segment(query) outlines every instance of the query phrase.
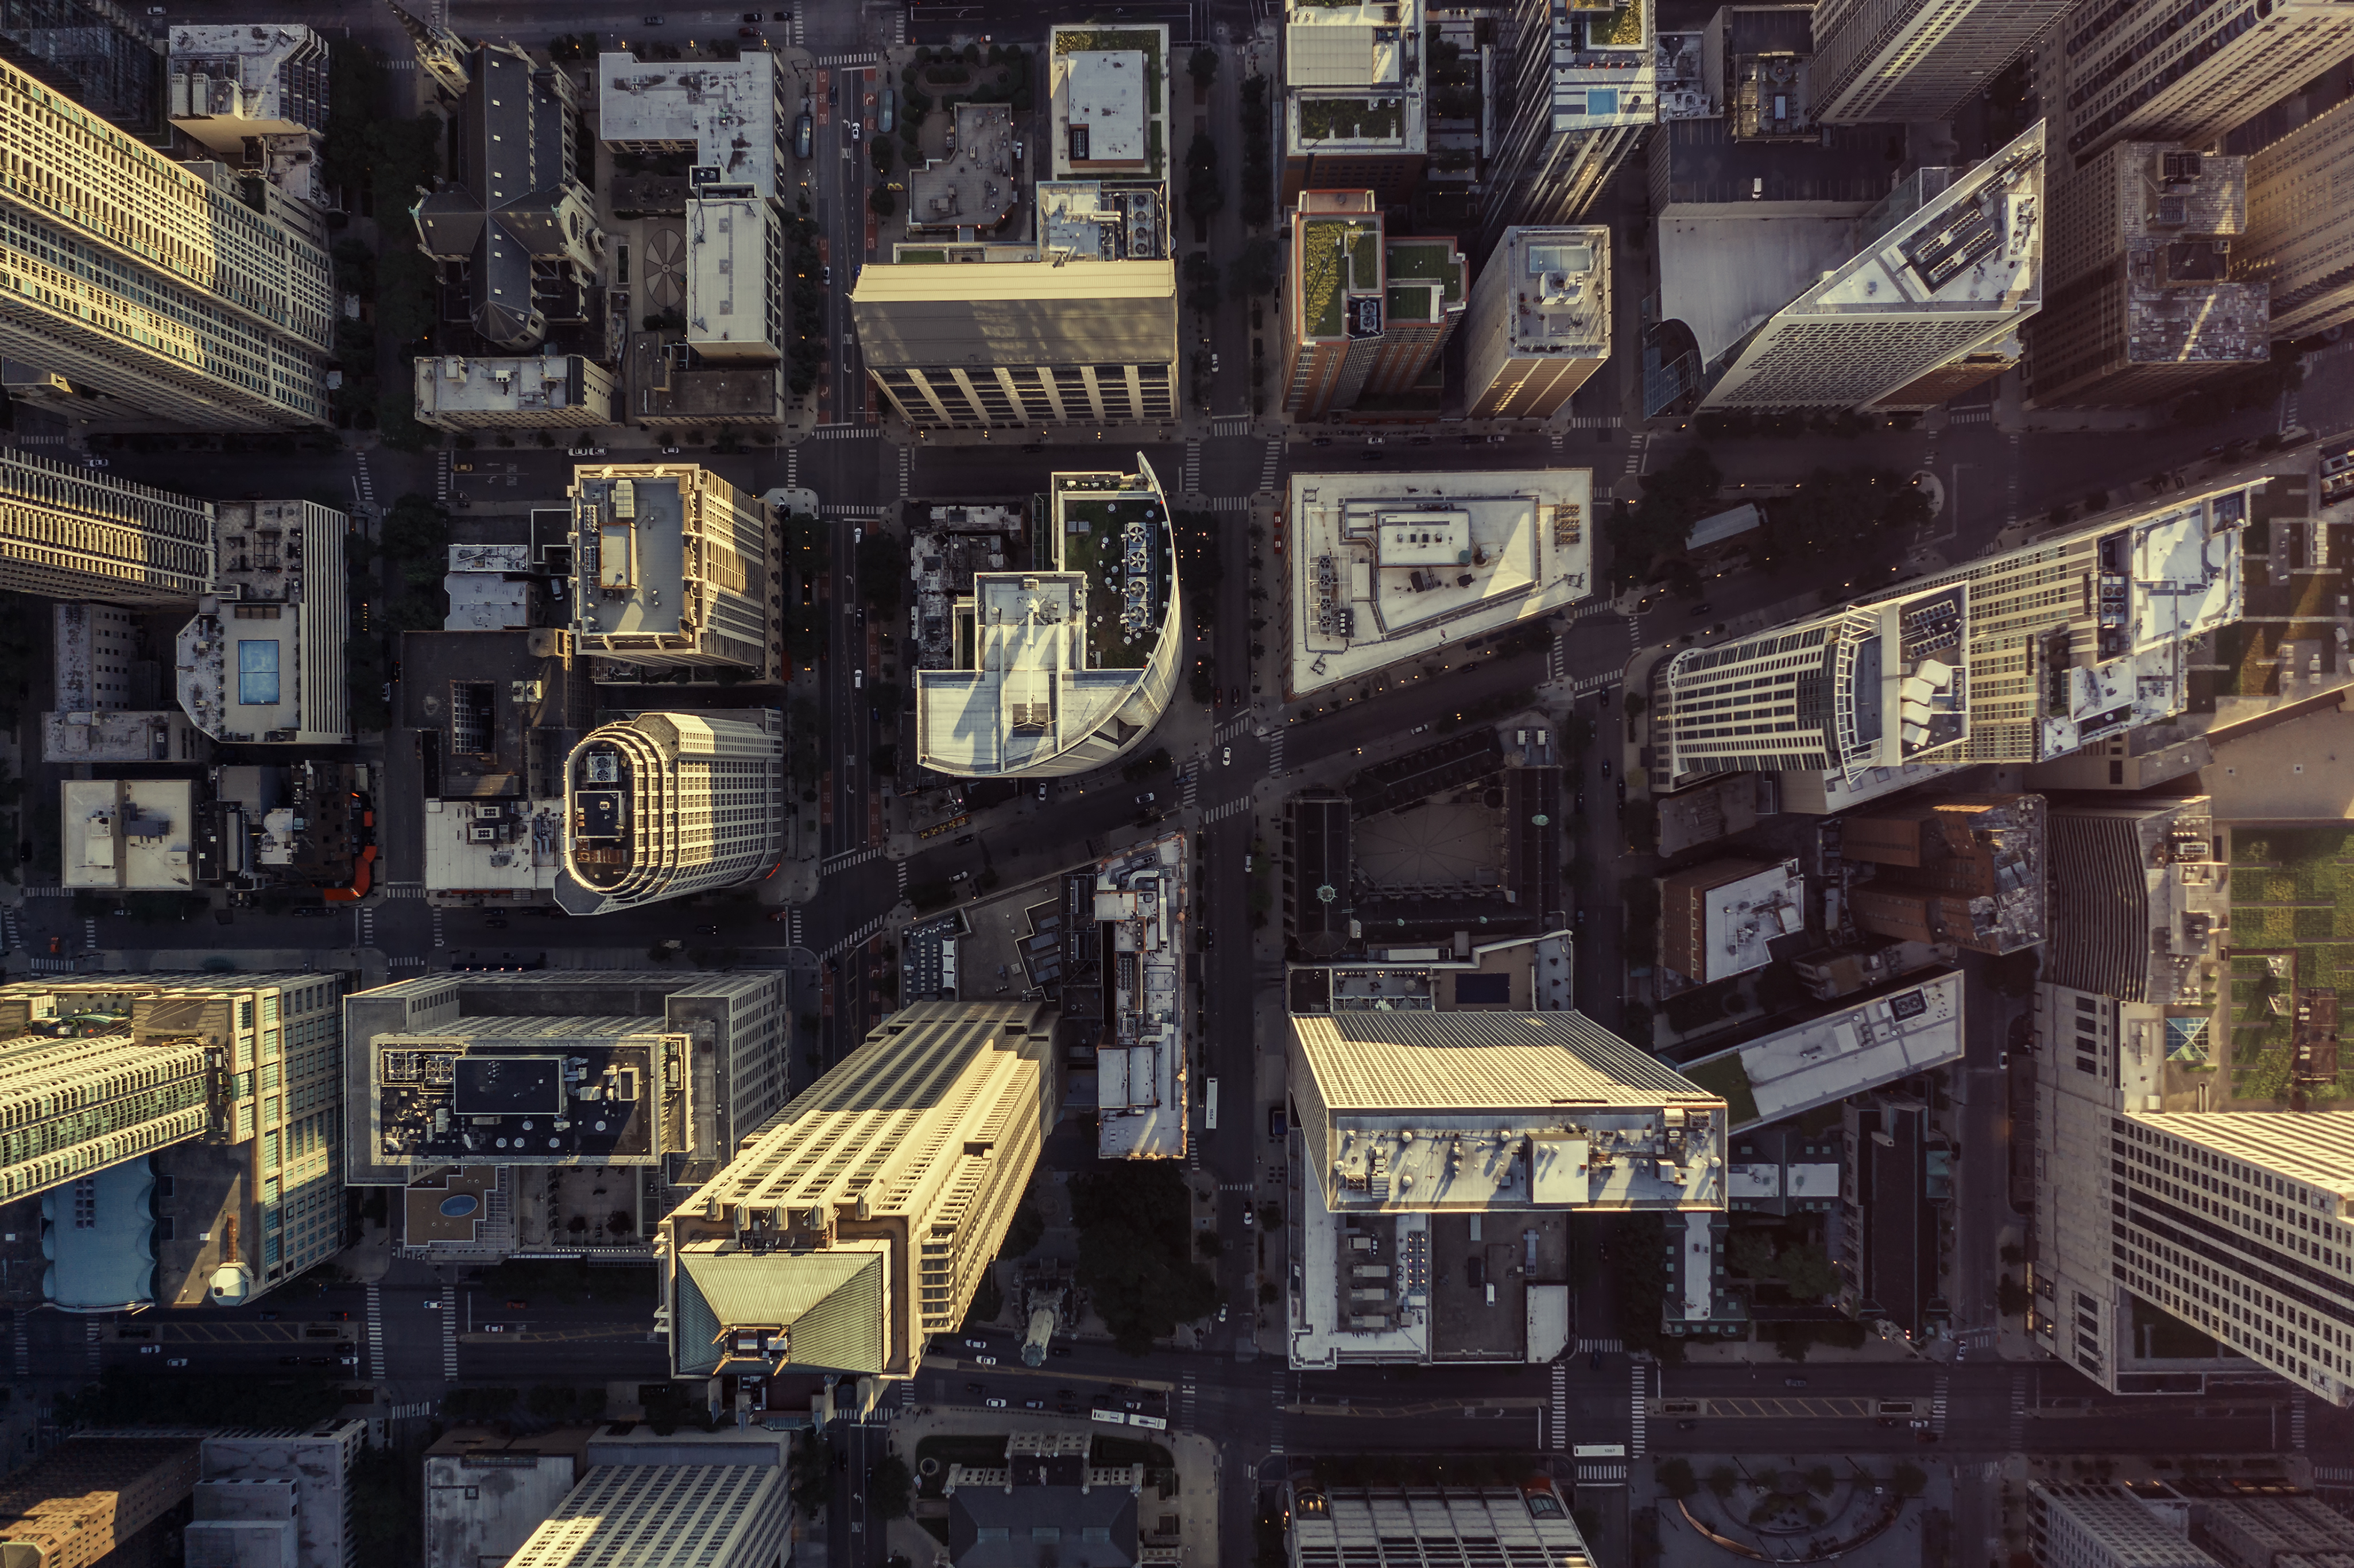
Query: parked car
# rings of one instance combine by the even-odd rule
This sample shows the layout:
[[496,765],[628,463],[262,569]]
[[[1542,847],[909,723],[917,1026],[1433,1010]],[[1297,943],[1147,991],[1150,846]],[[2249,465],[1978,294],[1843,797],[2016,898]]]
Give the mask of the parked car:
[[161,1346],[156,1344],[148,1344],[139,1347],[139,1353],[145,1355],[161,1355]]
[[813,135],[813,119],[811,113],[805,111],[797,118],[795,125],[795,151],[797,156],[806,159],[811,155]]
[[983,1400],[985,1407],[995,1409],[1003,1409],[1008,1407],[1008,1401],[1002,1397],[990,1397]]
[[994,1366],[1000,1363],[997,1357],[982,1354],[973,1358],[974,1364],[981,1366]]
[[302,906],[293,908],[290,913],[296,918],[313,918],[324,917],[334,913],[332,909],[324,906]]
[[1785,1387],[1802,1388],[1808,1385],[1808,1380],[1802,1377],[1786,1377],[1783,1381]]
[[505,1309],[515,1311],[526,1310],[528,1307],[527,1300],[517,1298],[506,1300],[504,1304]]

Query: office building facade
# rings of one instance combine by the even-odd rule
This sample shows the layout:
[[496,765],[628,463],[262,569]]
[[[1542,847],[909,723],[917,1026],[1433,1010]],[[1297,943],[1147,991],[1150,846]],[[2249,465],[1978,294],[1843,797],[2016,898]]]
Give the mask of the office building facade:
[[268,431],[325,422],[324,356],[331,344],[335,297],[324,249],[279,218],[248,206],[222,165],[175,164],[5,59],[0,59],[0,146],[7,156],[0,196],[0,353],[118,402],[102,418],[168,421],[182,429]]
[[1825,0],[1813,17],[1814,55],[1810,87],[1818,120],[1825,123],[1850,124],[1946,119],[1973,94],[1982,91],[2069,9],[2069,0]]
[[215,588],[218,564],[216,505],[79,467],[70,467],[12,449],[0,452],[0,586],[67,601],[88,600],[149,609],[190,607]]
[[2344,171],[2354,159],[2354,101],[2329,108],[2250,156],[2247,164],[2247,226],[2231,251],[2232,278],[2262,284],[2268,290],[2270,334],[2274,340],[2294,339],[2343,326],[2354,319],[2354,204],[2344,199]]
[[573,513],[575,563],[573,637],[576,656],[610,659],[641,666],[712,670],[729,667],[765,675],[779,672],[782,639],[769,604],[776,577],[777,524],[760,501],[698,465],[659,463],[577,467],[568,496]]
[[930,1336],[957,1329],[1002,1242],[1058,1108],[1056,1013],[1042,1002],[923,1001],[904,1008],[740,1146],[737,1155],[663,1222],[664,1328],[674,1376],[766,1378],[790,1368],[911,1378]]
[[2038,98],[2055,110],[2056,155],[2083,167],[2111,144],[2125,140],[2165,141],[2201,149],[2319,75],[2354,57],[2354,16],[2335,0],[2278,0],[2264,9],[2210,7],[2196,13],[2129,4],[2074,6],[2038,56]]
[[745,710],[723,714],[651,713],[598,727],[576,747],[566,767],[565,869],[556,885],[557,906],[571,915],[593,915],[751,883],[773,870],[784,848],[777,804],[782,796],[784,758],[782,715],[773,710]]
[[1574,224],[1639,147],[1645,133],[1658,122],[1659,91],[1652,0],[1630,0],[1606,10],[1564,6],[1548,0],[1514,0],[1499,22],[1498,82],[1490,98],[1497,135],[1476,256],[1483,261],[1508,226]]
[[[124,1233],[62,1226],[51,1300],[69,1310],[130,1302],[173,1306],[246,1303],[340,1250],[344,1238],[340,976],[305,973],[236,975],[146,973],[41,978],[0,985],[0,1022],[19,1031],[60,1021],[120,1019],[120,1033],[149,1053],[149,1072],[111,1046],[87,1054],[80,1065],[50,1058],[41,1066],[48,1150],[35,1157],[60,1180],[57,1195],[134,1163],[173,1181]],[[152,1260],[112,1303],[79,1304],[69,1298],[81,1269],[120,1274],[131,1245],[149,1248]],[[111,1128],[75,1148],[62,1139],[69,1125],[91,1133],[101,1122]],[[201,1104],[206,1124],[191,1138],[177,1131]],[[153,1081],[169,1062],[181,1064],[167,1084]],[[81,1248],[107,1248],[113,1256],[80,1257]]]
[[34,1568],[92,1568],[188,1499],[200,1476],[200,1443],[194,1436],[72,1436],[0,1482],[0,1552]]
[[1288,206],[1305,189],[1365,188],[1384,207],[1401,204],[1416,193],[1427,154],[1427,82],[1426,27],[1420,0],[1356,0],[1331,5],[1317,0],[1289,0],[1284,11],[1283,105],[1284,160],[1279,201]]
[[865,266],[852,291],[851,304],[862,356],[879,390],[902,418],[917,429],[972,429],[1067,424],[1116,425],[1170,420],[1176,411],[1177,298],[1175,264],[1165,257],[1129,260],[989,260],[947,266],[910,262]]
[[1856,223],[1857,250],[1755,328],[1707,369],[1702,408],[1850,410],[1868,407],[1918,407],[1950,395],[1951,366],[2001,342],[2041,308],[2043,296],[2044,128],[2041,121],[1972,169],[1918,169]]
[[1288,1568],[1419,1568],[1479,1557],[1502,1560],[1517,1568],[1594,1568],[1594,1560],[1562,1497],[1550,1480],[1533,1479],[1519,1488],[1448,1488],[1444,1495],[1415,1489],[1321,1488],[1300,1483],[1286,1490]]
[[739,1457],[720,1463],[629,1462],[625,1451],[608,1444],[604,1453],[623,1462],[595,1464],[505,1563],[507,1568],[569,1568],[587,1563],[626,1563],[636,1568],[771,1568],[790,1553],[794,1519],[784,1467],[778,1457],[763,1461]]
[[1473,283],[1465,325],[1465,394],[1469,418],[1543,419],[1560,411],[1609,357],[1611,338],[1610,246],[1606,226],[1573,228],[1507,228]]

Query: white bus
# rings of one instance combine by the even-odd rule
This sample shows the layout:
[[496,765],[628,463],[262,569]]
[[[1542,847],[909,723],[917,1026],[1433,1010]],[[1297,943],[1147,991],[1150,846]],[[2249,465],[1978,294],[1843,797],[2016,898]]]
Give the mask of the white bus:
[[1627,1447],[1623,1445],[1575,1445],[1573,1448],[1573,1458],[1577,1459],[1624,1459],[1627,1456]]
[[1204,1130],[1214,1130],[1217,1128],[1218,1080],[1214,1076],[1205,1080],[1204,1114]]

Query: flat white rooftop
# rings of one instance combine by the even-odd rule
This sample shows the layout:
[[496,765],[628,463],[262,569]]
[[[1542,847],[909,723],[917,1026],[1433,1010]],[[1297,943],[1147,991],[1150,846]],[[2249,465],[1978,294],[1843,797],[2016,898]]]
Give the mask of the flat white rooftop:
[[1293,696],[1310,694],[1407,660],[1437,653],[1466,640],[1565,608],[1588,595],[1594,516],[1590,469],[1451,473],[1304,473],[1291,476],[1289,498],[1293,643],[1289,683]]
[[1175,832],[1107,857],[1097,863],[1094,917],[1108,926],[1107,974],[1113,990],[1112,1037],[1097,1048],[1098,1157],[1108,1159],[1183,1159],[1186,1150],[1188,1019],[1182,980],[1190,914],[1184,836]]
[[90,779],[61,782],[62,881],[67,887],[136,891],[185,891],[193,887],[194,783],[173,779]]
[[695,149],[696,164],[716,168],[720,184],[749,183],[763,198],[778,196],[779,140],[783,132],[776,56],[754,51],[731,61],[702,60],[685,64],[642,62],[629,53],[608,53],[599,56],[599,135],[607,144]]
[[534,800],[505,800],[480,803],[499,812],[497,818],[478,818],[475,801],[429,800],[423,802],[424,886],[429,895],[489,894],[511,898],[532,894],[552,895],[561,864],[565,803],[561,796]]
[[1960,1058],[1964,1050],[1962,980],[1950,969],[1806,1022],[1684,1065],[1681,1069],[1695,1082],[1727,1096],[1735,1128],[1776,1121]]
[[1692,979],[1712,980],[1748,972],[1770,963],[1769,943],[1776,938],[1803,929],[1803,880],[1795,858],[1702,894],[1705,972]]
[[577,356],[531,355],[484,357],[449,355],[419,357],[415,361],[414,383],[421,417],[473,413],[557,414],[568,410],[593,423],[610,417],[610,378],[600,372],[593,378],[602,395],[592,398],[588,368]]
[[[1068,118],[1065,133],[1072,138],[1072,162],[1090,165],[1144,163],[1147,157],[1146,53],[1139,49],[1073,53],[1068,57]],[[1076,137],[1085,132],[1085,154],[1081,155]]]

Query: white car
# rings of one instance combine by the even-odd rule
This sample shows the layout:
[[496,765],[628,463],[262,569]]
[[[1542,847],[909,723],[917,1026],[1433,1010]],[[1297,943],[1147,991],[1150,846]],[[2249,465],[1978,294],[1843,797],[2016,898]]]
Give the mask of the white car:
[[863,525],[854,525],[854,546],[863,543]]
[[1223,748],[1222,758],[1222,765],[1230,766],[1232,758],[1231,747]]
[[154,1344],[147,1344],[139,1347],[139,1353],[145,1355],[158,1355],[162,1354],[161,1346]]
[[863,670],[854,669],[854,690],[863,689]]
[[863,122],[854,119],[850,123],[850,131],[851,138],[854,143],[863,139]]
[[984,1406],[993,1409],[1003,1409],[1008,1407],[1008,1401],[1002,1397],[990,1397],[983,1401]]
[[1000,1363],[998,1358],[991,1355],[981,1354],[973,1358],[973,1364],[982,1366],[994,1366]]
[[190,1364],[186,1358],[172,1358],[166,1360],[164,1364],[168,1368],[186,1368]]
[[1243,1222],[1246,1227],[1252,1227],[1255,1224],[1255,1215],[1253,1210],[1246,1205],[1243,1213]]
[[432,1310],[440,1310],[444,1304],[438,1298],[427,1298],[422,1303],[424,1309]]

